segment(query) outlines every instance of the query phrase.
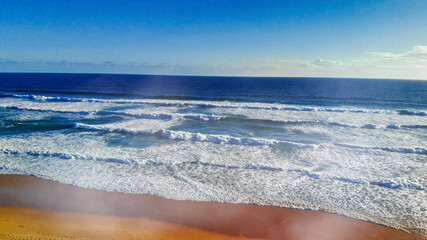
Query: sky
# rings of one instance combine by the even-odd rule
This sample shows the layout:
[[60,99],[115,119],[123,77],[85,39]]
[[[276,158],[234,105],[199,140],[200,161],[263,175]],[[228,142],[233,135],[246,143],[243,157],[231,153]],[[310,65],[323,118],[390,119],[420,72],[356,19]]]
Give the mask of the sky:
[[260,1],[256,0],[174,0],[116,1],[86,0],[60,1],[22,0],[18,1],[0,0],[0,72],[39,72],[110,73],[185,75],[244,76],[304,77],[335,77],[417,79],[427,80],[427,0],[361,0],[357,1],[337,0]]

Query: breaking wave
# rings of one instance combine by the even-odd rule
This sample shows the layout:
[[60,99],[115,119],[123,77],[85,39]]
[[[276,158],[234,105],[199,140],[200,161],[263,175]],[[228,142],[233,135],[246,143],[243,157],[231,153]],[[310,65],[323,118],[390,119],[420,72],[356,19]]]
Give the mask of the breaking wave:
[[229,108],[275,110],[287,111],[320,112],[328,112],[345,113],[345,112],[358,113],[393,114],[420,116],[426,116],[427,113],[423,111],[401,110],[390,110],[368,109],[333,108],[323,107],[314,107],[296,106],[280,104],[276,104],[248,102],[213,101],[186,100],[166,99],[113,99],[91,98],[61,97],[37,95],[25,95],[13,94],[12,96],[16,98],[24,98],[39,101],[49,101],[72,102],[100,102],[105,103],[128,104],[151,104],[165,106],[195,106],[203,108]]
[[419,147],[410,148],[406,148],[388,147],[377,147],[361,146],[348,144],[336,143],[334,144],[341,147],[357,149],[365,149],[380,150],[392,152],[403,153],[422,154],[427,154],[427,149]]
[[145,134],[162,136],[163,137],[174,140],[183,140],[203,142],[210,142],[222,144],[247,145],[257,146],[278,144],[282,144],[287,145],[292,147],[303,148],[312,148],[316,145],[311,144],[307,144],[285,141],[276,140],[272,139],[250,138],[241,138],[224,135],[204,134],[198,133],[194,133],[179,131],[175,131],[163,129],[157,130],[133,130],[119,127],[101,126],[85,124],[81,123],[78,123],[74,126],[77,128],[89,130],[105,131],[110,132],[118,132],[130,134]]

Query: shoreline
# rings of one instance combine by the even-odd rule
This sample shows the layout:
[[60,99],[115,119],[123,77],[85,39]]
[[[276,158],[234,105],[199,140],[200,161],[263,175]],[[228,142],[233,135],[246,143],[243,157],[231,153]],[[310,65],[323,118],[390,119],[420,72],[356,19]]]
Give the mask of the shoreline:
[[[6,209],[24,212],[25,210],[39,213],[47,210],[51,214],[56,213],[62,216],[58,219],[51,219],[48,223],[60,226],[65,220],[79,214],[94,215],[94,219],[116,219],[115,221],[122,219],[138,219],[142,221],[152,221],[154,225],[161,224],[174,228],[178,226],[187,231],[200,231],[200,234],[211,234],[212,239],[221,236],[252,238],[287,239],[382,239],[424,239],[415,235],[381,225],[322,211],[306,210],[239,203],[200,202],[185,200],[172,200],[146,194],[126,194],[81,188],[38,178],[33,176],[0,174],[0,217]],[[115,227],[125,231],[131,231],[127,222]],[[151,225],[144,224],[140,226],[142,237],[144,228],[147,232]]]

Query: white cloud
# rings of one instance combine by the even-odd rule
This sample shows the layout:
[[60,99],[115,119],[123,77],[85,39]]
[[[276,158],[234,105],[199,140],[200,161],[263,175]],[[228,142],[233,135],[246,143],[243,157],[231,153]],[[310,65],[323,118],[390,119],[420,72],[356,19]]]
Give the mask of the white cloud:
[[321,58],[311,63],[312,65],[320,67],[329,68],[341,68],[343,64],[342,62],[338,61],[330,60],[326,60]]
[[367,54],[377,57],[390,60],[399,60],[414,61],[418,61],[423,62],[427,61],[427,46],[414,46],[412,49],[404,53],[400,53],[382,52],[368,52]]

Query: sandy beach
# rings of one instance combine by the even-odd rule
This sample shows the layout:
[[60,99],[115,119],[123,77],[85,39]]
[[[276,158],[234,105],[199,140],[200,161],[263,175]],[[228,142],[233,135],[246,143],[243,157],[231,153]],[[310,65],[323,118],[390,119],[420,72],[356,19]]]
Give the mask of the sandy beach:
[[76,213],[36,209],[16,207],[9,207],[0,207],[0,239],[104,239],[231,239],[247,239],[242,237],[231,236],[176,224],[144,218],[124,217],[113,216],[94,214]]
[[53,182],[30,176],[16,175],[0,175],[0,237],[6,239],[27,239],[31,237],[38,239],[197,239],[248,239],[252,238],[271,239],[395,239],[423,239],[411,234],[379,225],[324,212],[242,204],[237,204],[170,200],[145,194],[124,194],[85,189]]

